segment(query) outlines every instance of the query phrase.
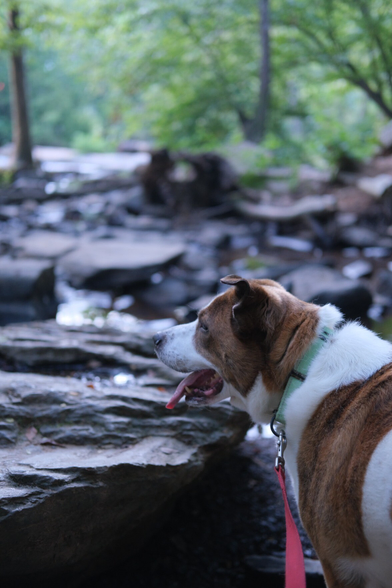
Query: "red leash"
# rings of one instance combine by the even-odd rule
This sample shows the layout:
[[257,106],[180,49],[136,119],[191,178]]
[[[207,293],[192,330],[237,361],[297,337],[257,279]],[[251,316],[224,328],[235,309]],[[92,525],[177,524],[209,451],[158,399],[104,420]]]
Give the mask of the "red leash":
[[302,546],[297,527],[292,515],[288,501],[285,483],[285,471],[281,464],[275,470],[277,474],[282,491],[285,507],[286,529],[286,563],[285,576],[286,574],[285,588],[306,588],[306,582],[304,560]]
[[275,463],[275,470],[277,474],[282,491],[285,508],[286,530],[286,560],[285,573],[286,579],[285,584],[285,588],[306,588],[306,581],[304,559],[301,541],[296,524],[293,518],[290,508],[287,496],[285,478],[285,466],[284,453],[287,443],[286,435],[284,429],[278,433],[274,428],[274,418],[271,423],[272,432],[278,437],[278,443],[277,445],[278,451]]

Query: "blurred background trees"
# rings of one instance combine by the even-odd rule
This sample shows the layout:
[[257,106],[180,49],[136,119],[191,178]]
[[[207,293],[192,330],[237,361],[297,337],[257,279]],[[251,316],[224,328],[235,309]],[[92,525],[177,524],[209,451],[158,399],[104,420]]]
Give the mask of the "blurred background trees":
[[[14,131],[11,124],[10,104],[17,105],[20,92],[12,82],[12,61],[17,52],[24,57],[31,135],[34,143],[72,146],[82,150],[114,149],[124,138],[149,138],[155,145],[197,150],[216,149],[245,139],[260,145],[260,158],[265,153],[278,162],[292,163],[306,159],[318,165],[337,160],[342,156],[363,157],[372,153],[379,128],[392,116],[392,8],[389,0],[223,0],[169,0],[163,3],[158,0],[71,0],[67,2],[36,0],[7,1],[0,9],[0,136],[0,144],[18,139],[14,115]],[[17,30],[10,28],[10,14],[17,12]]]

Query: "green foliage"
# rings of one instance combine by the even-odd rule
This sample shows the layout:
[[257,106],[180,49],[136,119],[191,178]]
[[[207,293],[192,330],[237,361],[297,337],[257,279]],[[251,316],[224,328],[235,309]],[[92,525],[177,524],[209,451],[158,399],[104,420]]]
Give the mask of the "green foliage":
[[[240,142],[242,138],[241,113],[253,117],[259,89],[260,48],[258,3],[253,0],[167,0],[18,0],[21,17],[21,32],[16,44],[26,50],[33,140],[37,143],[73,146],[83,151],[113,148],[124,138],[132,136],[152,138],[157,145],[180,149],[206,150]],[[306,160],[318,165],[337,161],[343,153],[360,158],[369,156],[374,150],[376,134],[392,107],[392,47],[390,40],[392,13],[389,0],[271,0],[271,93],[268,132],[254,163],[255,168],[273,164],[299,163]],[[13,48],[6,24],[6,15],[12,0],[5,0],[0,10],[0,81],[6,78],[6,52]],[[6,88],[0,95],[0,143],[10,140],[9,99]]]
[[[26,52],[27,89],[28,95],[32,137],[35,144],[65,146],[74,146],[79,143],[80,150],[103,150],[112,144],[105,137],[103,121],[104,117],[101,101],[90,91],[86,91],[85,84],[81,77],[74,73],[68,72],[61,56],[54,50],[34,48]],[[0,120],[0,145],[11,141],[11,113],[7,65],[7,56],[4,51],[0,56],[0,81],[4,79],[5,89],[0,94]]]
[[11,113],[8,78],[8,71],[6,65],[6,60],[0,57],[0,82],[3,88],[0,92],[0,145],[10,142],[11,138]]

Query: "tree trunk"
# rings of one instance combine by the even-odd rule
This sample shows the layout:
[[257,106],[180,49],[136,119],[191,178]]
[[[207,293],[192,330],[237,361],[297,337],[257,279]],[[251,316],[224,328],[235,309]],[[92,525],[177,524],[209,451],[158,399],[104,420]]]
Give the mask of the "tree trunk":
[[270,26],[269,17],[269,0],[259,0],[260,22],[260,39],[262,52],[260,66],[260,79],[259,94],[254,116],[251,120],[243,116],[241,121],[246,140],[256,143],[259,143],[263,138],[266,131],[270,88],[270,47],[269,30]]
[[[29,121],[28,117],[23,58],[23,50],[15,44],[11,52],[10,65],[10,80],[12,100],[12,131],[14,147],[14,164],[17,169],[31,167],[33,163],[30,136]],[[18,9],[12,9],[9,13],[9,19],[8,24],[11,35],[14,35],[16,40],[19,30],[19,13]]]

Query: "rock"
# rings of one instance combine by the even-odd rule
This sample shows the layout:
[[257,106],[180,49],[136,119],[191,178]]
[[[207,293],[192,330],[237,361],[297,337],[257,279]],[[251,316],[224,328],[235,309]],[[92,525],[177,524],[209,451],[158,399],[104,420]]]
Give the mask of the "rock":
[[76,238],[67,235],[52,231],[35,230],[29,233],[25,236],[18,239],[13,242],[13,247],[17,254],[22,257],[49,258],[57,258],[69,252],[77,247],[78,241]]
[[363,177],[358,180],[357,184],[358,188],[371,195],[379,199],[392,185],[392,175],[388,174],[381,174],[375,177]]
[[313,250],[314,246],[312,242],[294,237],[283,236],[277,235],[271,235],[268,239],[268,244],[274,247],[278,247],[285,248],[295,251],[309,252]]
[[336,305],[343,313],[346,319],[353,319],[365,317],[372,302],[372,295],[369,289],[360,282],[343,277],[338,271],[319,265],[306,265],[281,277],[279,281],[294,295],[303,300],[321,305],[329,303]]
[[151,205],[164,205],[178,212],[187,214],[195,208],[215,206],[224,203],[226,194],[238,188],[236,174],[230,163],[221,156],[215,153],[203,153],[195,154],[183,152],[171,153],[166,149],[151,151],[151,161],[142,171],[141,178],[147,203]]
[[[368,258],[380,258],[389,257],[391,254],[391,243],[387,246],[364,247],[363,251],[363,255]],[[382,240],[380,240],[381,244]]]
[[85,243],[70,253],[64,256],[60,261],[60,266],[67,275],[73,287],[101,290],[117,289],[129,284],[149,279],[152,275],[181,257],[185,250],[184,244],[178,241],[172,241],[161,237],[150,240],[145,238],[139,234],[136,240],[102,239]]
[[14,259],[6,256],[0,258],[0,324],[4,325],[11,322],[22,322],[28,320],[35,320],[55,317],[57,304],[54,291],[54,267],[52,263],[44,260],[26,259]]
[[339,242],[345,246],[358,247],[362,248],[374,246],[378,244],[379,238],[377,232],[370,229],[366,227],[354,226],[350,226],[348,227],[344,227],[339,233]]
[[332,180],[333,174],[330,170],[322,170],[315,168],[310,165],[306,164],[300,164],[298,172],[298,180],[301,182],[311,181],[315,181],[321,183],[327,183]]
[[373,270],[373,266],[370,262],[363,260],[359,259],[352,262],[343,267],[342,274],[346,277],[354,280],[371,274]]
[[[177,306],[183,306],[200,295],[214,291],[219,279],[216,271],[212,271],[210,276],[207,271],[206,279],[203,280],[203,273],[199,272],[185,278],[169,276],[164,278],[160,283],[136,290],[135,295],[139,299],[153,308],[165,309],[168,312]],[[199,273],[201,279],[197,279]]]
[[56,366],[58,370],[63,366],[82,366],[92,361],[101,365],[124,366],[139,375],[147,371],[152,376],[159,378],[167,385],[177,384],[183,376],[179,373],[169,368],[156,358],[150,334],[144,335],[130,332],[126,333],[113,329],[101,329],[91,326],[76,328],[58,325],[54,320],[21,325],[9,325],[0,330],[0,358],[9,365],[21,369],[37,369],[46,366]]
[[73,378],[2,372],[0,379],[0,414],[3,425],[0,430],[0,576],[6,586],[55,585],[75,574],[79,580],[90,573],[99,573],[140,548],[161,522],[176,497],[207,467],[243,438],[249,423],[247,415],[234,409],[227,403],[204,410],[191,410],[182,402],[173,413],[164,408],[169,395],[154,388],[141,388],[134,385],[118,388],[82,382]]
[[379,139],[383,147],[387,150],[391,148],[392,146],[392,121],[390,121],[386,126],[382,128],[381,133],[380,131]]
[[307,196],[286,206],[282,206],[267,204],[253,204],[249,202],[239,201],[236,205],[238,211],[245,215],[255,219],[282,222],[292,221],[303,216],[329,213],[335,210],[337,201],[335,196],[327,194],[322,196]]
[[392,303],[392,272],[388,270],[383,269],[378,272],[377,278],[377,294],[385,297],[390,306]]
[[[284,584],[285,564],[285,554],[267,555],[263,556],[255,555],[247,556],[245,559],[246,564],[253,573],[252,576],[254,580],[258,579],[263,581],[263,587],[268,588],[275,588],[279,587],[283,588]],[[325,583],[321,565],[319,561],[310,559],[305,557],[305,562],[306,584],[307,588],[325,588]]]

